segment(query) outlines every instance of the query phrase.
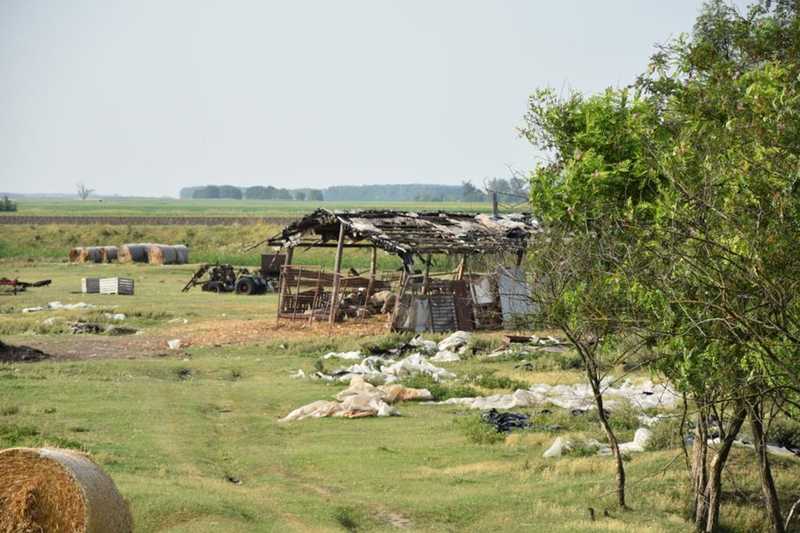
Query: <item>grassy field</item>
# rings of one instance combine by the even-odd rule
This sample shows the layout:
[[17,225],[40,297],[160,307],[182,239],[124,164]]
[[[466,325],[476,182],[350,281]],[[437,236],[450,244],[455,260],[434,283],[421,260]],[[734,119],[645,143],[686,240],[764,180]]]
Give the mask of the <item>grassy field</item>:
[[[481,430],[477,413],[456,407],[400,403],[401,417],[366,419],[318,419],[285,424],[277,420],[299,405],[331,397],[345,386],[289,378],[297,368],[312,372],[320,355],[332,349],[353,349],[381,334],[381,326],[328,328],[274,323],[275,296],[247,297],[178,291],[192,266],[160,267],[109,265],[76,265],[2,260],[2,271],[26,279],[53,278],[53,285],[15,296],[0,296],[0,334],[5,343],[33,345],[56,354],[54,360],[37,363],[0,364],[0,447],[52,445],[85,449],[111,474],[133,510],[137,532],[288,531],[390,531],[402,528],[413,531],[686,531],[687,475],[678,449],[633,454],[628,462],[630,511],[620,512],[613,508],[613,464],[608,457],[576,456],[546,461],[540,455],[556,436],[577,434],[602,438],[597,424],[559,412],[537,416],[537,421],[562,424],[562,430],[517,432],[504,439]],[[749,452],[736,450],[732,463],[737,492],[725,498],[723,514],[727,531],[759,531],[766,527],[756,502],[759,494]],[[513,362],[483,362],[473,359],[445,366],[462,377],[492,375],[524,383],[574,383],[582,378],[577,370],[526,371],[515,368]],[[101,319],[105,311],[128,313],[127,323],[144,330],[141,336],[64,335],[58,327],[43,326],[44,320]],[[136,278],[135,297],[74,294],[82,276],[123,275]],[[94,303],[96,309],[21,314],[21,308],[53,301]],[[779,461],[775,471],[781,488],[796,484],[798,469],[795,461]],[[166,351],[164,341],[176,337],[190,344],[185,350]],[[599,521],[589,522],[587,507],[598,509]],[[487,389],[478,382],[482,393],[507,392],[511,389]],[[110,349],[106,356],[93,356],[93,349]],[[486,343],[496,342],[497,334],[482,335]],[[633,427],[622,427],[623,438],[629,438]]]
[[458,202],[322,202],[300,201],[214,200],[139,199],[89,199],[83,201],[77,199],[24,199],[16,200],[19,209],[15,212],[0,213],[0,216],[35,215],[136,216],[220,216],[291,217],[308,213],[320,207],[331,209],[390,209],[420,211],[428,210],[433,211],[441,210],[475,212],[491,212],[491,205],[487,202],[476,203]]

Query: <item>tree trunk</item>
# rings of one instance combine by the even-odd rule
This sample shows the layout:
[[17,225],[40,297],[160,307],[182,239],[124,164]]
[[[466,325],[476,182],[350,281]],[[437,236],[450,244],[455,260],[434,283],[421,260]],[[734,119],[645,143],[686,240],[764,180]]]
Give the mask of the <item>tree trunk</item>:
[[692,477],[693,499],[693,513],[695,520],[695,526],[698,531],[704,528],[708,515],[708,503],[705,497],[705,490],[708,480],[708,466],[707,462],[708,450],[707,414],[704,408],[700,408],[697,415],[693,442],[692,447]]
[[595,376],[590,376],[590,380],[601,425],[607,436],[616,464],[616,490],[619,509],[627,509],[625,497],[625,474],[623,458],[620,450],[618,441],[605,413],[602,393],[601,388],[601,383],[597,380]]
[[706,533],[711,533],[717,530],[719,523],[719,513],[722,493],[721,489],[722,473],[734,440],[738,434],[745,419],[747,411],[742,404],[736,406],[736,411],[731,421],[730,421],[728,430],[721,442],[720,447],[712,459],[710,465],[710,474],[707,483],[705,494],[705,498],[708,507],[707,512],[708,514],[705,529]]
[[748,408],[755,449],[758,462],[762,489],[772,529],[775,533],[784,533],[785,529],[776,488],[772,474],[766,446],[766,437],[764,433],[764,429],[763,420],[759,406],[749,405]]

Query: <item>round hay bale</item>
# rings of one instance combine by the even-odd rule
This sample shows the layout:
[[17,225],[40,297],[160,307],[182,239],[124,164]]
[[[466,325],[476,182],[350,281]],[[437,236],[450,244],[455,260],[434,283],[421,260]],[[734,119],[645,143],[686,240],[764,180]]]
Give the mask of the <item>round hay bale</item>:
[[83,247],[76,247],[69,250],[69,261],[72,262],[79,262],[83,251]]
[[132,262],[139,263],[148,262],[148,252],[149,244],[125,244],[118,250],[118,262]]
[[118,248],[115,246],[104,246],[105,258],[106,262],[110,263],[116,261],[118,257]]
[[101,247],[93,246],[84,248],[85,254],[85,260],[82,262],[100,263],[104,262],[104,249]]
[[0,451],[0,532],[36,532],[41,531],[91,533],[130,533],[133,529],[131,516],[126,503],[118,491],[112,479],[86,455],[72,450],[48,448],[13,448]]
[[174,246],[159,244],[152,244],[148,250],[148,262],[151,264],[163,265],[168,264],[175,264],[177,261],[177,253]]
[[183,245],[175,245],[174,248],[176,252],[176,264],[187,264],[189,261],[189,250],[187,246]]

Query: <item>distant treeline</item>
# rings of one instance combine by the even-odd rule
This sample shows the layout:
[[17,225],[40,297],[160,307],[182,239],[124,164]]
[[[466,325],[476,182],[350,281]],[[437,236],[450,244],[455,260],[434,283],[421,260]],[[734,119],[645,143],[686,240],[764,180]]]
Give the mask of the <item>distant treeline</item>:
[[298,189],[292,190],[270,186],[239,187],[228,185],[209,185],[200,187],[185,187],[180,190],[180,199],[221,199],[274,200],[294,200],[301,201],[305,200],[318,201],[324,201],[322,191],[315,189]]
[[480,202],[488,200],[487,191],[494,191],[527,197],[527,181],[516,176],[509,179],[490,179],[485,184],[485,191],[475,186],[468,180],[459,185],[416,184],[332,186],[322,190],[314,189],[287,189],[268,186],[239,187],[228,185],[209,185],[201,187],[186,187],[180,190],[180,199],[223,199],[325,201],[337,202],[348,201],[380,201],[395,202],[410,201],[433,202]]

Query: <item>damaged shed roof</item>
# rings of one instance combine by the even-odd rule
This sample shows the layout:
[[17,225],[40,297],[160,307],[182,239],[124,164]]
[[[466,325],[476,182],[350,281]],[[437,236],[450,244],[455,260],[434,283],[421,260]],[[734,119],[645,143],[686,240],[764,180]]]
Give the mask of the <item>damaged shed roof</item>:
[[348,211],[332,211],[325,209],[319,209],[284,228],[282,232],[268,240],[269,245],[286,247],[305,246],[324,246],[330,242],[337,243],[340,225],[344,224],[346,240],[350,243],[366,241],[388,252],[404,256],[426,253],[460,253],[477,254],[520,251],[526,248],[531,235],[539,231],[539,223],[528,214],[504,214],[496,218],[486,214],[453,213],[443,212],[407,212],[380,210]]

